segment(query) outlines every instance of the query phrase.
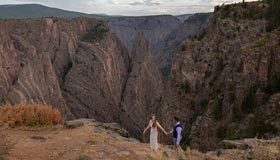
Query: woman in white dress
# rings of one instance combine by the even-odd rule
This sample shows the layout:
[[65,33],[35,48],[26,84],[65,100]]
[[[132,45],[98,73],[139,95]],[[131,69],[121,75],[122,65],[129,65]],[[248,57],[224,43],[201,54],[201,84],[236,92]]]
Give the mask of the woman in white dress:
[[148,129],[151,128],[150,133],[150,148],[155,151],[158,149],[158,129],[156,128],[160,128],[164,133],[166,136],[167,132],[165,130],[156,119],[155,115],[152,115],[151,120],[150,119],[149,123],[145,129],[144,128],[143,134],[145,134]]

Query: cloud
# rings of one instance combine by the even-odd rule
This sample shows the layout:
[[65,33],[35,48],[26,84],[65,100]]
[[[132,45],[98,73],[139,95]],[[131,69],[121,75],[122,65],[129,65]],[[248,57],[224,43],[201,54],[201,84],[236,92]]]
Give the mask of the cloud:
[[[62,9],[76,11],[90,13],[95,13],[102,14],[102,13],[110,15],[119,15],[136,16],[149,15],[168,14],[172,14],[174,15],[190,13],[206,12],[210,12],[214,10],[214,6],[224,3],[240,2],[243,0],[0,0],[0,4],[11,4],[36,3],[52,7],[60,8]],[[245,0],[248,1],[253,1],[251,0]]]
[[116,0],[107,0],[107,2],[111,4],[118,5],[120,3]]
[[128,4],[131,5],[135,6],[140,5],[153,6],[157,6],[161,5],[161,2],[156,1],[152,0],[144,0],[140,1],[134,1]]

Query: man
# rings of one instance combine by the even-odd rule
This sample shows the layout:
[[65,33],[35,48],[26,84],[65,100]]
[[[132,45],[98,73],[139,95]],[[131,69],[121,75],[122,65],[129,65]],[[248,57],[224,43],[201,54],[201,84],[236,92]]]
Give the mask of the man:
[[173,135],[174,143],[175,146],[178,151],[178,149],[181,150],[180,144],[181,138],[182,140],[182,135],[181,135],[183,127],[182,126],[178,117],[174,116],[173,119],[174,126],[172,130],[168,133],[168,135],[171,134]]

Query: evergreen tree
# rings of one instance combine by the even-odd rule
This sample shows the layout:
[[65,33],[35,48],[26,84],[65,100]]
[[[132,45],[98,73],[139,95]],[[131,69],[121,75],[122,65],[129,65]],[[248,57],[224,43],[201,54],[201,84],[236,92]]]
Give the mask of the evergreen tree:
[[267,14],[267,17],[269,21],[268,31],[271,31],[276,28],[280,26],[280,0],[269,0],[267,1],[269,5],[269,6]]

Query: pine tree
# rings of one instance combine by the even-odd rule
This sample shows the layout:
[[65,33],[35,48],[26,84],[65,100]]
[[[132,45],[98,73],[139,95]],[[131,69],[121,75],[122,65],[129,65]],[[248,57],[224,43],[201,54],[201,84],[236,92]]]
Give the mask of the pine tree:
[[280,26],[280,0],[268,0],[269,8],[267,13],[267,17],[269,21],[268,31],[271,31],[276,28]]

